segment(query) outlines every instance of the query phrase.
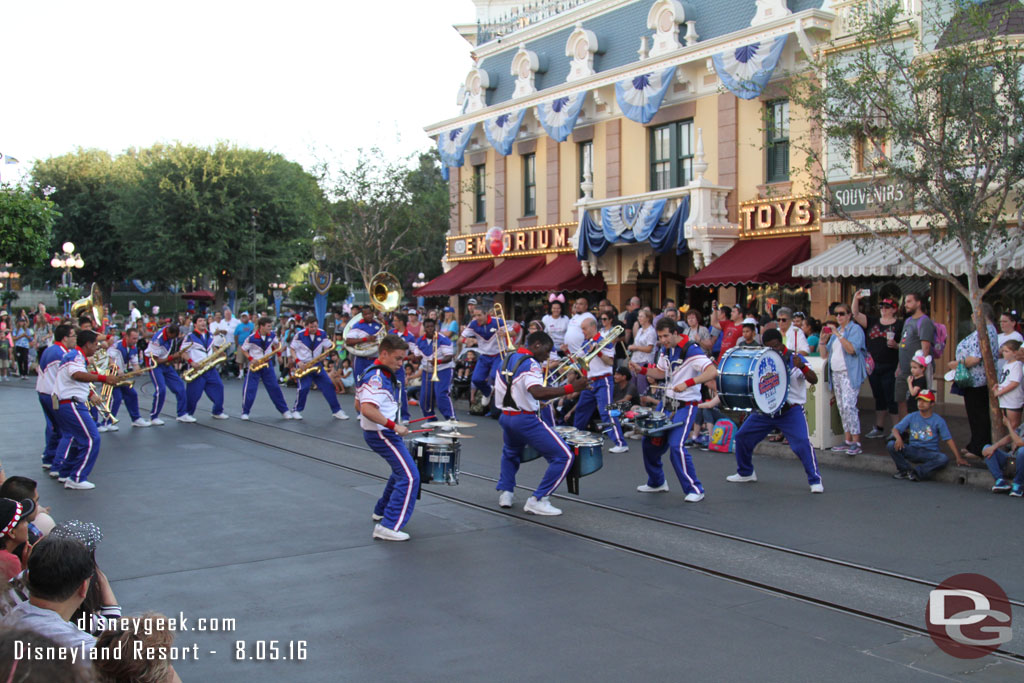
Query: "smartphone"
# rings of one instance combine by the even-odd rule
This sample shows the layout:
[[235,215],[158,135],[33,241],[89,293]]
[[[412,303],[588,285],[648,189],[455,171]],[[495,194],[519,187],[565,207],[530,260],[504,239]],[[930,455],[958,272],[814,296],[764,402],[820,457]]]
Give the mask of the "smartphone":
[[871,293],[871,289],[861,289],[860,293],[862,297],[870,297]]

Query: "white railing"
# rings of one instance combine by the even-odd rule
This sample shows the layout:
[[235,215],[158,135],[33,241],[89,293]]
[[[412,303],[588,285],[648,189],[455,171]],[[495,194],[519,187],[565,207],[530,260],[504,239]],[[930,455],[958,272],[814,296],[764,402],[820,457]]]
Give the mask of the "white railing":
[[863,25],[865,17],[870,13],[880,11],[892,5],[899,5],[899,17],[909,20],[919,16],[921,11],[921,0],[837,0],[831,5],[837,16],[833,32],[833,38],[854,34],[860,31]]

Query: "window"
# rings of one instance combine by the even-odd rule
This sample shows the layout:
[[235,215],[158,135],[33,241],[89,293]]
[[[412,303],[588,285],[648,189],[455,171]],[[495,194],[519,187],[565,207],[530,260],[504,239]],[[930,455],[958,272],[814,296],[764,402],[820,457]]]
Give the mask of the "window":
[[536,183],[535,154],[528,154],[522,156],[523,164],[523,177],[524,189],[523,216],[532,216],[536,215]]
[[591,174],[591,181],[593,181],[594,168],[593,165],[593,145],[592,141],[586,141],[578,144],[578,157],[579,179],[580,186],[579,193],[579,197],[583,197],[584,193],[581,185],[585,182],[585,173],[589,167]]
[[473,173],[474,211],[474,222],[479,223],[486,222],[486,195],[485,172],[485,164],[473,166]]
[[766,127],[767,137],[766,141],[767,159],[766,179],[767,183],[789,181],[789,100],[775,100],[767,103]]
[[854,138],[854,173],[858,175],[872,174],[878,171],[880,165],[887,155],[887,142],[883,139],[879,139],[874,136],[870,137],[862,133]]
[[653,191],[688,185],[693,180],[693,120],[684,120],[651,129],[650,147],[651,179],[650,186]]

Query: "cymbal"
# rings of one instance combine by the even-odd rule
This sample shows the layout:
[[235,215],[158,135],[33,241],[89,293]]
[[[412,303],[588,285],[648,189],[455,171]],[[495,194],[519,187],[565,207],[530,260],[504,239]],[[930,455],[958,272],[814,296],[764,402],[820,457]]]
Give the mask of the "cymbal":
[[471,435],[465,434],[455,431],[449,432],[440,432],[434,435],[435,436],[441,439],[468,439],[475,438]]
[[449,420],[439,421],[435,420],[424,423],[424,427],[435,428],[451,428],[455,429],[477,427],[476,423],[454,420]]

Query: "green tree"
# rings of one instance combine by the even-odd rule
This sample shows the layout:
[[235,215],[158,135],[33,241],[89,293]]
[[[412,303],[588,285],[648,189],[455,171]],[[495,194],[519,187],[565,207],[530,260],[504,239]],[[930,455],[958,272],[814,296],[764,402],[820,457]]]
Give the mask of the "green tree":
[[34,196],[28,189],[18,186],[0,185],[0,263],[11,263],[18,267],[30,267],[42,264],[49,255],[49,249],[54,223],[60,215],[53,202],[47,199]]
[[420,271],[431,275],[439,272],[448,224],[449,201],[447,186],[442,179],[436,152],[420,154],[416,166],[410,166],[409,160],[389,160],[379,148],[360,153],[356,164],[332,174],[329,168],[323,171],[322,181],[332,202],[330,206],[331,230],[325,235],[328,239],[329,265],[348,273],[355,273],[365,286],[376,272],[391,271],[403,282],[408,282]]
[[[1020,44],[1000,38],[1000,26],[1011,25],[1005,12],[1021,13],[1018,3],[949,0],[921,18],[903,15],[900,3],[868,3],[845,19],[855,27],[847,38],[816,54],[809,75],[793,80],[789,98],[807,112],[812,128],[823,132],[824,145],[809,139],[800,147],[810,176],[820,178],[820,190],[828,211],[859,232],[868,234],[935,279],[946,281],[970,303],[990,388],[997,379],[982,308],[983,298],[1007,272],[1007,257],[1024,244],[1020,191],[1024,182],[1024,147],[1019,141],[1024,124],[1024,53]],[[865,180],[878,212],[868,216],[848,210],[835,191],[836,185],[853,177]],[[937,256],[952,244],[967,262],[964,273]],[[992,395],[991,406],[994,433],[1003,431],[997,401]],[[904,189],[904,197],[883,190],[892,184]],[[983,285],[981,274],[992,275]]]
[[254,285],[259,289],[278,272],[287,271],[309,256],[311,239],[322,216],[322,195],[315,179],[300,167],[277,154],[220,144],[211,149],[179,144],[164,148],[155,148],[140,157],[138,179],[124,189],[114,210],[114,223],[123,241],[135,276],[168,281],[212,278],[217,280],[217,301],[223,301],[225,288],[233,281],[237,286]]
[[126,261],[120,235],[115,231],[111,215],[120,194],[129,183],[133,181],[137,170],[136,156],[125,154],[115,159],[105,151],[80,148],[75,152],[36,162],[32,170],[33,183],[40,194],[45,190],[61,210],[54,229],[54,244],[59,245],[66,241],[74,242],[86,265],[76,276],[88,282],[93,281],[109,286],[125,278],[131,271],[131,264]]

